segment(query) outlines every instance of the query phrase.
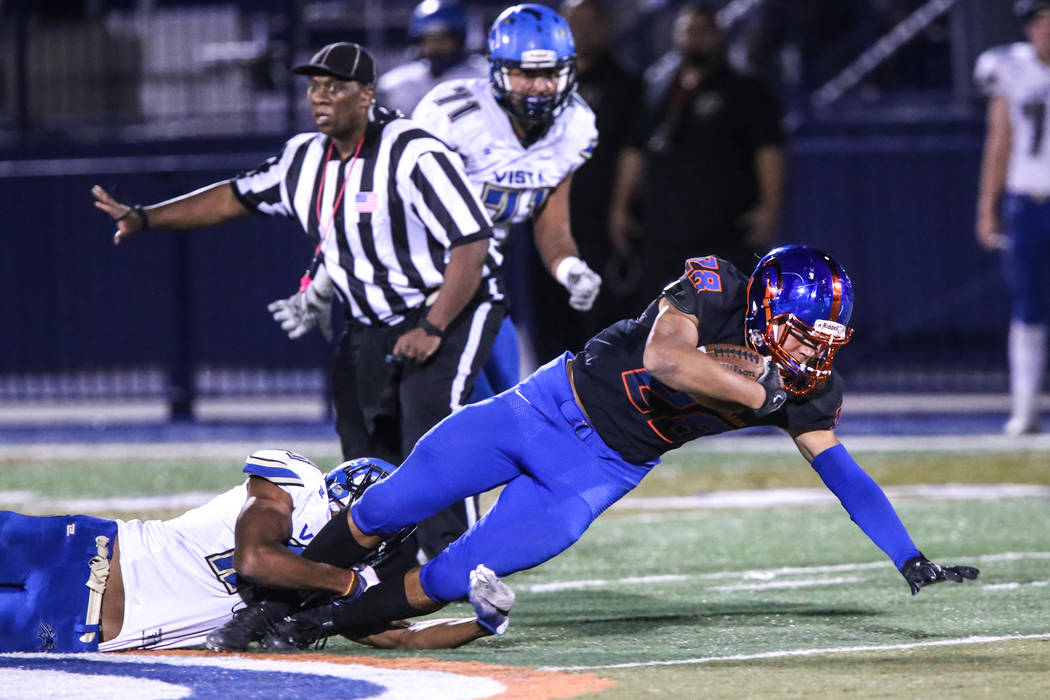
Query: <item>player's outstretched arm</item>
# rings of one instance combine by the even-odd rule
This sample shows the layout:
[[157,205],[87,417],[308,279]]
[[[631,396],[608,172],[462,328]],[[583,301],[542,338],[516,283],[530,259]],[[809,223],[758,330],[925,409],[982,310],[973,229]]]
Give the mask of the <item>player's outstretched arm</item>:
[[404,650],[443,649],[457,648],[475,640],[493,634],[479,625],[476,618],[442,618],[409,623],[403,620],[392,621],[386,629],[360,636],[350,635],[351,640],[374,648]]
[[237,199],[229,181],[223,181],[158,204],[143,206],[122,202],[114,198],[100,186],[95,185],[92,189],[96,207],[109,215],[118,226],[114,237],[114,244],[119,244],[122,240],[149,228],[190,229],[204,227],[249,214],[249,210]]
[[975,579],[979,573],[976,568],[965,566],[941,567],[928,561],[917,548],[890,502],[876,482],[856,463],[836,437],[832,429],[803,432],[792,436],[801,454],[807,459],[828,488],[835,494],[852,519],[879,548],[889,556],[908,583],[914,595],[923,586],[945,580],[961,582],[965,579]]
[[432,620],[409,623],[403,620],[393,621],[386,629],[361,636],[347,635],[355,641],[380,648],[395,649],[434,649],[455,648],[485,636],[502,634],[508,629],[510,612],[516,597],[512,589],[484,565],[478,565],[470,574],[470,585],[469,600],[475,609],[476,617]]

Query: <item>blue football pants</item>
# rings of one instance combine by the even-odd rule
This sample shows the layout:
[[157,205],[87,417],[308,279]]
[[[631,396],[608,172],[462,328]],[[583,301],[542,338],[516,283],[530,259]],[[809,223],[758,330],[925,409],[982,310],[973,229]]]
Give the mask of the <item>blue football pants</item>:
[[1050,265],[1050,200],[1039,201],[1025,195],[1008,194],[1004,202],[1004,228],[1011,241],[1011,247],[1003,259],[1004,274],[1011,291],[1011,314],[1014,319],[1030,325],[1045,325],[1048,321],[1047,308],[1050,303],[1050,281],[1046,272]]
[[[0,510],[0,651],[45,651],[68,652],[97,651],[99,640],[97,626],[89,628],[85,625],[90,590],[86,586],[90,573],[89,562],[97,551],[95,539],[98,535],[108,536],[110,556],[118,527],[114,521],[75,515],[33,517]],[[90,641],[80,641],[84,632],[96,632]]]
[[465,598],[468,592],[470,570],[483,563],[500,577],[538,565],[573,545],[598,515],[636,486],[652,466],[627,463],[599,437],[574,400],[566,374],[567,353],[544,366],[514,388],[485,401],[465,407],[440,422],[425,435],[399,469],[369,489],[352,508],[352,517],[363,533],[390,533],[416,522],[458,500],[505,485],[494,506],[474,526],[421,569],[421,582],[427,595],[439,603]]

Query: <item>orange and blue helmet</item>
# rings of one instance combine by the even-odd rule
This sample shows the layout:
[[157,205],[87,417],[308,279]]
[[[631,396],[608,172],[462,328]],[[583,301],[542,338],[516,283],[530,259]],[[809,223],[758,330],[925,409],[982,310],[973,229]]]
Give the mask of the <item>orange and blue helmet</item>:
[[[745,325],[747,341],[756,351],[771,358],[780,367],[786,391],[795,395],[805,395],[812,391],[830,376],[835,352],[849,341],[853,331],[849,324],[853,308],[853,285],[844,268],[824,252],[802,245],[790,245],[775,249],[760,260],[748,283]],[[799,362],[782,347],[791,335],[817,349],[813,358]]]

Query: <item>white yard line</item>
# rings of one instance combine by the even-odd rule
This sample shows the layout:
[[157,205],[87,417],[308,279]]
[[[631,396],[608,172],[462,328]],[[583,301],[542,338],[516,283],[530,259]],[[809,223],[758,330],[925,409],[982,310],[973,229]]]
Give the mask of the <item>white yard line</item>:
[[[653,498],[627,497],[611,507],[617,510],[691,510],[707,508],[749,508],[791,506],[820,506],[837,504],[835,497],[823,488],[795,488],[728,491],[718,491],[694,496]],[[189,508],[205,503],[216,494],[194,492],[163,495],[123,496],[107,498],[55,499],[30,491],[0,491],[0,504],[24,508],[31,504],[36,512],[49,510],[87,514],[116,510],[126,511]],[[887,495],[895,501],[910,499],[929,500],[999,500],[1011,498],[1050,498],[1050,486],[1023,484],[945,484],[941,485],[914,485],[884,488]],[[236,454],[247,455],[246,450]]]
[[1050,633],[1029,635],[979,636],[910,643],[830,648],[787,650],[758,653],[674,660],[641,662],[589,666],[541,667],[541,670],[554,671],[590,671],[604,669],[636,668],[662,666],[687,665],[710,663],[811,656],[879,651],[894,651],[921,648],[991,643],[1015,640],[1035,640],[1050,639]]
[[[726,490],[679,497],[625,497],[613,505],[614,510],[688,510],[706,508],[744,508],[838,504],[837,498],[825,488],[772,488],[755,490]],[[1050,486],[1027,484],[945,484],[890,486],[883,489],[892,501],[914,498],[925,500],[999,500],[1007,498],[1050,498]]]
[[333,432],[332,440],[317,440],[273,439],[249,441],[158,442],[140,443],[114,443],[110,442],[54,444],[17,444],[0,446],[0,459],[13,462],[52,461],[72,461],[88,459],[119,460],[129,459],[142,460],[147,466],[149,461],[188,459],[231,459],[235,463],[258,449],[271,448],[288,449],[310,456],[338,456],[340,452],[338,439]]
[[[257,449],[275,446],[253,441],[224,441],[121,443],[104,438],[96,442],[49,444],[35,444],[27,443],[0,445],[0,459],[14,461],[96,459],[144,459],[224,458],[247,454]],[[983,435],[899,436],[840,436],[852,453],[871,452],[1007,452],[1050,451],[1050,434],[1009,437],[998,434]],[[695,441],[677,450],[676,454],[691,453],[730,454],[753,453],[781,453],[797,458],[797,450],[790,439],[781,435],[755,435],[745,432],[716,436]],[[333,432],[330,440],[299,440],[292,438],[268,442],[281,442],[276,447],[286,447],[304,454],[339,454],[338,440]]]
[[[771,582],[781,576],[813,576],[823,574],[838,574],[869,570],[883,569],[892,565],[885,561],[861,563],[745,570],[737,571],[721,571],[690,575],[658,575],[625,579],[594,579],[567,581],[528,585],[515,585],[515,588],[524,592],[541,594],[592,588],[604,588],[625,585],[635,586],[654,583],[681,582],[715,579],[729,579],[747,581],[764,581]],[[1050,560],[1050,552],[1006,552],[997,554],[975,555],[961,555],[952,559],[981,564],[1029,559]],[[708,590],[728,590],[727,586],[711,586]],[[840,581],[845,582],[853,577],[841,577]],[[822,579],[829,582],[834,579]]]
[[751,583],[733,584],[707,587],[707,590],[725,592],[749,590],[753,591],[777,589],[794,589],[820,586],[839,585],[858,582],[862,579],[855,577],[833,577],[822,579],[805,579],[790,581],[780,581],[750,584]]

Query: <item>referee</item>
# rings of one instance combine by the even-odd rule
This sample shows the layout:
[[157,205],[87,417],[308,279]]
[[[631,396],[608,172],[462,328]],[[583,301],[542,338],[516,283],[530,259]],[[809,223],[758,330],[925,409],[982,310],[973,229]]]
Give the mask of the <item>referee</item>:
[[[399,464],[425,432],[467,400],[505,314],[503,287],[490,255],[491,221],[470,187],[459,159],[439,140],[399,114],[374,104],[375,64],[370,54],[356,43],[329,44],[292,72],[307,76],[307,100],[318,131],[293,136],[279,153],[256,169],[183,196],[146,207],[118,202],[97,185],[92,190],[97,206],[116,221],[115,243],[148,228],[188,229],[203,227],[255,212],[294,218],[318,248],[316,278],[299,297],[324,297],[323,285],[333,284],[346,310],[347,326],[336,351],[332,384],[339,436],[344,457],[376,456]],[[465,528],[471,518],[461,508],[419,528],[420,546],[432,557]]]

